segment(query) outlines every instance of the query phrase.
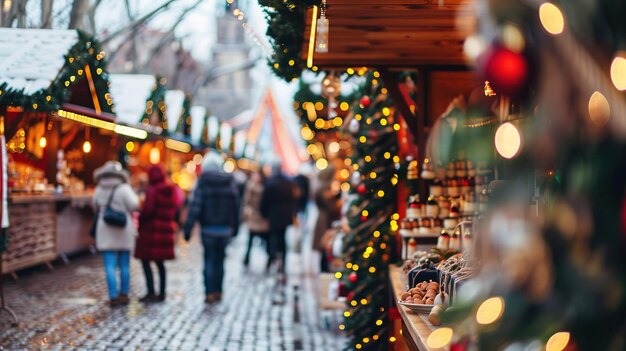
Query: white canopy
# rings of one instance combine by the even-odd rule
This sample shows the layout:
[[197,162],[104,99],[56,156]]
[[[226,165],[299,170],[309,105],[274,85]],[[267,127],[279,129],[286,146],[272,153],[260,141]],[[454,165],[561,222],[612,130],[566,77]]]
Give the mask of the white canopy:
[[149,97],[156,82],[156,78],[151,75],[129,74],[112,74],[109,76],[110,84],[110,92],[113,100],[118,121],[130,125],[139,125],[141,116],[144,114],[146,107],[146,102]]
[[24,89],[24,94],[30,95],[42,89],[47,89],[63,67],[65,63],[64,57],[78,40],[78,34],[76,30],[23,29],[5,28],[0,28],[0,83],[7,83],[12,89]]

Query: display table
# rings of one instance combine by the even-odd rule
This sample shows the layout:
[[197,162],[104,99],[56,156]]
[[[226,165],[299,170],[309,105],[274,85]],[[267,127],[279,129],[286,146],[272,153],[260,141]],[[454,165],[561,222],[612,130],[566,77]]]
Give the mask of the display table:
[[91,198],[90,193],[56,195],[50,194],[12,194],[9,198],[9,214],[10,226],[8,230],[9,240],[7,251],[2,255],[3,263],[3,273],[12,272],[21,269],[44,263],[48,264],[59,256],[64,257],[68,254],[89,248],[93,244],[93,240],[88,234],[93,214],[90,206]]
[[435,328],[427,320],[429,314],[418,314],[399,304],[398,303],[398,297],[402,292],[406,290],[407,276],[400,267],[392,265],[389,272],[393,298],[402,319],[402,335],[406,344],[411,351],[440,351],[447,350],[447,348],[441,349],[434,349],[426,347],[426,341],[428,337]]

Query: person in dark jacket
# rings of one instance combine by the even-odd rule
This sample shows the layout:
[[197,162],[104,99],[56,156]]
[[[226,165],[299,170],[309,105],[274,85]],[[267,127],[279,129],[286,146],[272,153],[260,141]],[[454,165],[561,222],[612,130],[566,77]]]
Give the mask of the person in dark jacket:
[[[175,259],[174,249],[176,236],[178,229],[176,218],[183,201],[182,191],[174,184],[169,181],[165,172],[161,166],[153,165],[148,169],[149,184],[146,190],[146,197],[139,218],[139,235],[136,242],[135,257],[141,260],[147,284],[147,294],[140,301],[145,302],[164,301],[166,296],[166,273],[164,261]],[[156,264],[159,274],[159,295],[155,294],[153,274],[150,264],[153,260]]]
[[280,253],[281,261],[279,267],[279,272],[283,273],[286,261],[286,230],[292,224],[297,211],[295,193],[295,184],[282,173],[279,165],[273,167],[272,175],[266,185],[261,201],[261,214],[269,220],[270,232],[269,236],[271,251],[271,259],[276,260]]
[[299,190],[297,201],[297,207],[298,213],[302,214],[303,219],[306,220],[307,216],[307,209],[310,198],[310,181],[308,177],[303,174],[299,174],[293,179]]
[[190,239],[192,229],[195,223],[199,222],[201,230],[201,238],[204,249],[204,278],[206,297],[206,302],[210,303],[220,301],[222,296],[222,287],[224,275],[224,263],[226,247],[230,240],[237,232],[239,228],[239,206],[238,202],[239,196],[237,186],[233,176],[222,171],[223,159],[216,151],[211,151],[205,155],[202,165],[202,172],[192,196],[188,217],[184,229],[184,234],[186,241]]

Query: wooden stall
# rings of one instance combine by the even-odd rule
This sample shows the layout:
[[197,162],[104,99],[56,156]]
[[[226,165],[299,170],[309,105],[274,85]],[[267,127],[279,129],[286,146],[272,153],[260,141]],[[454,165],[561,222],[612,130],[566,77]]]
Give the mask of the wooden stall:
[[58,257],[66,258],[70,254],[86,249],[94,243],[88,232],[93,216],[90,204],[94,170],[108,160],[117,158],[118,134],[147,138],[147,132],[117,124],[113,110],[113,101],[108,89],[108,82],[103,52],[93,38],[74,30],[0,29],[0,114],[7,142],[8,158],[9,219],[8,246],[3,256],[3,272],[11,272],[34,265],[49,262]]

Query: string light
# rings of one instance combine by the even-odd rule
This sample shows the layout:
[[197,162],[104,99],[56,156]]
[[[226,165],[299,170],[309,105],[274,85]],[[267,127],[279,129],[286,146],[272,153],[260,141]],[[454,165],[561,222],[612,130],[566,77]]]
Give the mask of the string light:
[[618,90],[622,91],[626,90],[626,53],[620,51],[615,57],[612,62],[611,66],[610,71],[611,78],[614,85]]
[[335,274],[335,278],[338,279],[340,279],[342,277],[342,273],[340,272],[336,272]]
[[428,337],[426,343],[428,347],[435,349],[443,348],[447,346],[451,342],[453,335],[453,329],[446,327],[440,328],[433,331]]
[[518,130],[516,126],[509,122],[507,122],[498,127],[495,134],[495,141],[494,141],[496,149],[499,155],[506,159],[511,159],[517,156],[521,149],[522,143],[522,139],[520,131]]
[[551,336],[546,345],[546,351],[562,351],[566,348],[569,343],[570,339],[570,333],[566,332],[558,332]]
[[503,297],[493,297],[484,301],[479,307],[476,314],[476,320],[478,324],[484,325],[488,325],[493,323],[500,319],[504,311],[505,303]]
[[609,120],[611,112],[610,106],[608,101],[602,93],[595,91],[591,96],[588,103],[588,108],[590,119],[595,123],[599,125],[603,125]]
[[546,2],[541,5],[539,9],[539,15],[540,21],[545,30],[549,33],[553,35],[557,35],[562,33],[564,29],[565,23],[564,17],[560,9],[555,5],[551,3]]

